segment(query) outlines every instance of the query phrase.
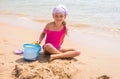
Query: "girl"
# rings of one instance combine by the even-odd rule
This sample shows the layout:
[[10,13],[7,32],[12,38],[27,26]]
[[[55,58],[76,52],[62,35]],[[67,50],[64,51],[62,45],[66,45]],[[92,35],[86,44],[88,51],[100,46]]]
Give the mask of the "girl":
[[65,20],[68,12],[67,11],[66,7],[62,5],[58,5],[60,6],[55,7],[53,10],[52,14],[54,21],[47,24],[44,29],[40,36],[39,40],[38,41],[39,45],[45,36],[46,34],[46,39],[45,43],[43,47],[44,51],[44,53],[46,53],[50,54],[50,59],[49,59],[50,61],[54,59],[61,58],[69,58],[74,57],[80,55],[80,52],[74,49],[65,49],[61,47],[62,44],[64,40],[64,38],[67,33],[66,24],[64,20]]

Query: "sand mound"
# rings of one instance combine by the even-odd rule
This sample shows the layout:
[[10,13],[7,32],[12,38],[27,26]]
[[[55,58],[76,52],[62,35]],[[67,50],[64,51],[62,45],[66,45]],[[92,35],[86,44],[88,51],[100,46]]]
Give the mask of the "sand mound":
[[32,62],[23,63],[25,62],[21,63],[23,64],[15,65],[15,69],[14,67],[12,74],[15,79],[72,79],[72,77],[77,71],[78,70],[76,65],[77,63],[78,62],[73,59],[58,59],[51,62],[41,62],[44,58],[40,57],[42,59],[38,59],[41,60],[41,61],[37,61],[30,63]]

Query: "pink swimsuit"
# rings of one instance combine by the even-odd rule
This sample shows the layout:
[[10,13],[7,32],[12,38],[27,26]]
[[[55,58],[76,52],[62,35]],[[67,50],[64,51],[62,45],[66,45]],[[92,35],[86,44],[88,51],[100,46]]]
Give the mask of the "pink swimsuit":
[[59,49],[61,45],[62,40],[66,32],[66,27],[65,26],[59,31],[55,31],[44,29],[44,32],[47,34],[45,44],[50,43],[57,49]]

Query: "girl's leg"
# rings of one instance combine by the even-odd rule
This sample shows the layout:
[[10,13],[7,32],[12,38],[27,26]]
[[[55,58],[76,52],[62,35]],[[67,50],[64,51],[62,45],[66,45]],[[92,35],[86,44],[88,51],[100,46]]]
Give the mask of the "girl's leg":
[[52,44],[48,43],[46,45],[45,43],[44,50],[45,51],[46,51],[50,54],[58,54],[62,53],[62,52],[56,49]]
[[69,51],[77,51],[75,49],[71,48],[60,48],[59,51],[64,52],[62,53]]
[[74,57],[80,55],[80,52],[74,49],[61,49],[59,50],[65,53],[54,54],[50,55],[50,60],[49,58],[50,61],[54,59],[61,58],[69,58]]

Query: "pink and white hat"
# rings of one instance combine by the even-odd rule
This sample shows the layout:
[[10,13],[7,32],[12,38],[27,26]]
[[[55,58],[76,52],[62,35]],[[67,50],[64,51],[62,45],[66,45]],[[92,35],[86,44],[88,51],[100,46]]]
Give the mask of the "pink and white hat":
[[59,5],[57,6],[53,9],[53,10],[52,14],[61,13],[65,15],[65,16],[68,15],[68,11],[66,7],[63,5]]

